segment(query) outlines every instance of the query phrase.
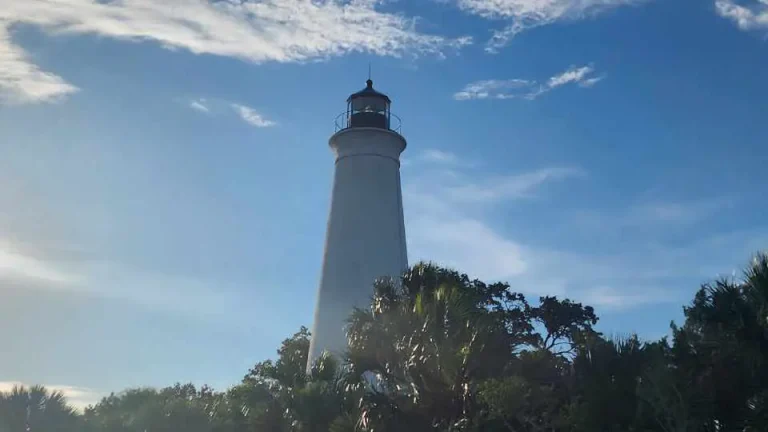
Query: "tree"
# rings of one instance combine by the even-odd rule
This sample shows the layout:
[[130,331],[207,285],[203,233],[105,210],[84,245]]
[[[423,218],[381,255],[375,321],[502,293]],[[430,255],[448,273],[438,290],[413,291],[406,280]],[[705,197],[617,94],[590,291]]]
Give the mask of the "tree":
[[417,264],[399,280],[386,279],[377,282],[370,312],[359,308],[351,315],[349,331],[349,360],[352,373],[358,375],[365,373],[375,378],[369,392],[365,393],[362,425],[371,430],[424,430],[431,429],[450,430],[459,428],[471,421],[478,407],[474,389],[479,380],[501,374],[518,346],[534,341],[531,324],[526,320],[527,306],[522,296],[508,291],[509,286],[502,284],[488,285],[453,271],[426,264]]
[[598,431],[615,432],[658,430],[654,420],[641,410],[638,396],[638,387],[644,380],[651,359],[659,349],[659,345],[643,343],[636,335],[624,338],[605,339],[598,335],[591,335],[578,345],[572,364],[571,386],[573,395],[569,421],[575,431]]
[[344,372],[337,360],[329,356],[323,356],[316,360],[308,375],[305,370],[309,348],[310,333],[305,326],[291,337],[284,340],[277,352],[279,356],[275,362],[268,360],[256,364],[243,379],[242,383],[231,390],[230,397],[234,404],[241,407],[240,414],[235,414],[238,424],[251,426],[258,430],[312,432],[326,432],[332,428],[339,432],[343,432],[357,411],[359,381]]
[[697,396],[695,407],[697,423],[710,430],[768,430],[765,391],[768,387],[768,254],[758,254],[745,272],[742,280],[721,279],[712,284],[706,284],[697,292],[691,306],[684,308],[686,320],[682,327],[673,326],[674,345],[671,351],[674,364],[681,374],[686,375]]
[[0,392],[0,432],[38,432],[59,431],[63,432],[79,430],[79,419],[74,409],[68,404],[62,392],[50,391],[41,386],[26,387],[14,386],[10,392]]
[[299,331],[289,338],[284,340],[277,352],[278,358],[274,363],[270,360],[265,361],[258,363],[251,369],[245,377],[243,381],[257,381],[266,380],[282,386],[290,387],[303,385],[306,381],[307,377],[305,371],[308,354],[311,335],[307,327],[302,326]]
[[553,296],[540,297],[540,305],[532,310],[532,316],[534,320],[542,325],[546,332],[543,338],[537,337],[537,347],[551,351],[557,355],[568,355],[573,354],[575,348],[574,343],[577,339],[588,337],[593,332],[592,327],[597,323],[598,319],[592,307],[573,302],[567,299],[559,300]]
[[485,409],[485,424],[490,427],[495,422],[500,423],[490,430],[526,431],[549,431],[556,430],[559,418],[559,406],[558,395],[554,387],[544,384],[538,383],[520,375],[510,375],[505,377],[488,379],[480,382],[477,389],[478,399]]
[[675,362],[675,358],[672,354],[672,349],[665,337],[661,340],[646,346],[647,353],[645,370],[641,376],[636,391],[637,396],[639,417],[643,418],[649,430],[658,430],[664,432],[673,432],[704,431],[708,430],[706,418],[706,404],[702,404],[702,398],[695,393],[695,385],[692,375],[688,369],[679,367]]
[[228,430],[228,412],[224,395],[204,386],[198,390],[193,384],[178,384],[160,390],[150,389],[130,389],[118,395],[113,394],[104,398],[96,405],[86,409],[84,419],[89,431],[97,432],[143,432],[147,431],[158,432],[183,430],[190,432],[216,432]]
[[[373,389],[365,394],[362,424],[372,430],[394,430],[398,428],[413,430],[468,430],[492,426],[514,430],[540,423],[547,413],[557,409],[559,398],[554,396],[556,389],[563,388],[564,361],[550,351],[565,342],[572,343],[579,334],[589,332],[596,319],[591,308],[566,300],[560,301],[553,297],[542,298],[541,307],[531,307],[522,294],[512,292],[506,283],[487,284],[451,270],[420,262],[398,280],[386,279],[376,283],[370,311],[358,308],[350,318],[349,337],[349,361],[355,374],[367,373],[375,377]],[[525,411],[510,412],[508,397],[522,390],[531,397],[525,397]],[[550,332],[544,338],[533,330],[537,320]],[[524,371],[535,371],[539,374],[524,376]]]
[[644,342],[636,336],[607,339],[591,327],[598,321],[592,308],[569,300],[543,296],[535,307],[504,283],[487,284],[457,272],[421,262],[398,279],[383,279],[376,283],[370,309],[355,309],[348,322],[349,351],[344,359],[323,355],[306,371],[310,334],[304,327],[282,343],[275,359],[257,363],[238,384],[223,392],[184,383],[161,389],[139,388],[110,395],[78,416],[61,394],[37,387],[0,393],[0,432],[179,432],[372,432],[410,430],[449,432],[513,431],[518,432],[763,432],[768,430],[768,255],[758,255],[740,280],[721,280],[702,286],[685,310],[685,323],[679,327],[672,323],[672,341]]

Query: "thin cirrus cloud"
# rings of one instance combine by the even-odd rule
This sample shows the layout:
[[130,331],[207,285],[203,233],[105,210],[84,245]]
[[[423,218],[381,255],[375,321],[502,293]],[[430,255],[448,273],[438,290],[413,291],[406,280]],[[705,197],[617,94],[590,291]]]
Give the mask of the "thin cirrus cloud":
[[502,80],[496,79],[476,81],[466,85],[461,91],[456,92],[453,96],[455,100],[490,99],[520,99],[533,100],[546,93],[568,84],[575,84],[583,88],[590,88],[605,78],[605,75],[594,75],[595,69],[591,64],[579,67],[573,66],[562,72],[547,79],[543,84],[534,80],[516,79],[518,78]]
[[[649,202],[633,205],[621,211],[593,210],[579,218],[564,209],[562,225],[554,224],[552,229],[567,236],[576,230],[580,236],[597,238],[605,235],[607,226],[622,231],[622,241],[632,246],[603,252],[587,252],[569,249],[566,245],[532,243],[521,240],[526,224],[538,222],[511,219],[499,224],[488,217],[486,211],[500,206],[513,205],[522,209],[527,199],[562,193],[549,187],[568,182],[570,188],[577,187],[576,180],[588,174],[576,167],[552,166],[495,176],[461,165],[448,165],[423,155],[415,156],[403,188],[409,256],[416,261],[426,259],[467,272],[470,276],[489,281],[508,281],[515,291],[531,295],[559,295],[596,306],[603,310],[617,311],[658,304],[679,303],[688,298],[697,281],[716,277],[719,272],[732,270],[722,264],[738,265],[733,256],[746,256],[767,238],[765,233],[748,230],[712,237],[697,238],[675,246],[664,246],[662,235],[672,227],[690,226],[730,205],[728,200],[705,200],[694,202]],[[693,285],[680,285],[681,277],[693,280]],[[626,236],[636,234],[633,241]]]
[[219,113],[223,111],[233,113],[244,122],[253,127],[262,128],[272,127],[278,125],[275,121],[267,119],[264,115],[260,113],[255,109],[246,105],[235,103],[229,103],[225,102],[226,109],[222,109],[222,101],[209,101],[204,98],[189,100],[188,105],[192,110],[205,114],[212,114]]
[[313,2],[302,0],[267,0],[256,2],[240,2],[196,0],[126,0],[118,2],[103,2],[91,0],[0,0],[0,101],[19,103],[48,102],[64,98],[78,89],[53,73],[41,71],[22,48],[13,43],[9,29],[16,23],[34,25],[52,35],[87,34],[127,41],[151,41],[169,49],[183,49],[195,54],[209,54],[236,58],[255,63],[270,62],[299,62],[329,58],[355,52],[365,52],[383,56],[443,55],[444,51],[458,48],[472,43],[469,37],[450,38],[416,31],[416,18],[380,11],[379,7],[385,0],[348,1],[336,0]]
[[210,108],[208,107],[206,99],[203,98],[199,99],[193,100],[189,102],[189,107],[196,111],[204,113],[210,113]]
[[179,316],[187,316],[199,319],[211,319],[221,322],[232,318],[242,311],[241,304],[242,299],[236,289],[221,281],[203,280],[185,275],[159,273],[108,260],[57,259],[21,252],[9,242],[0,242],[0,283],[0,298],[11,295],[18,290],[55,291],[78,295],[93,296]]
[[6,279],[17,280],[15,279],[40,281],[60,285],[70,285],[78,280],[77,276],[64,271],[45,261],[29,255],[11,246],[3,241],[0,245],[0,279]]
[[714,2],[716,11],[721,17],[731,20],[741,29],[747,31],[768,31],[768,0],[747,0],[743,1],[727,0],[718,0]]
[[[33,103],[56,102],[78,91],[78,88],[55,75],[41,70],[29,60],[27,53],[19,47],[11,44],[11,37],[7,27],[4,27],[2,19],[0,19],[0,105],[13,105]],[[0,17],[4,13],[0,11]]]
[[[419,213],[411,211],[414,215],[407,219],[408,244],[409,254],[417,259],[428,259],[441,265],[463,270],[473,277],[478,277],[487,280],[508,280],[527,272],[529,264],[520,244],[505,238],[479,219],[452,214],[449,218],[443,215],[426,212]],[[405,194],[406,201],[418,199],[418,196]]]
[[648,0],[457,0],[458,7],[468,13],[492,20],[508,22],[505,27],[494,31],[492,37],[486,44],[486,51],[493,54],[506,45],[517,35],[526,30],[559,22],[577,20],[597,15],[622,6],[633,5],[643,3]]
[[413,162],[417,164],[418,174],[405,183],[403,194],[407,211],[408,253],[418,260],[427,258],[443,265],[461,269],[474,276],[489,280],[510,280],[527,274],[530,270],[532,263],[523,245],[502,235],[479,216],[463,209],[478,209],[478,203],[487,206],[533,197],[541,193],[546,185],[585,174],[581,169],[569,167],[547,167],[528,171],[497,176],[475,176],[468,172],[469,166],[444,163],[455,159],[455,155],[437,150],[430,150],[416,157]]
[[491,176],[481,181],[468,182],[462,181],[442,188],[443,192],[454,201],[466,203],[491,203],[503,200],[532,198],[546,183],[560,181],[576,177],[582,177],[587,174],[579,168],[567,167],[547,167],[512,175],[498,176]]
[[253,108],[244,105],[232,103],[231,106],[242,120],[253,127],[262,128],[271,127],[276,125],[276,122],[267,119]]
[[586,289],[581,295],[580,300],[592,306],[603,309],[622,310],[634,307],[663,302],[663,303],[680,302],[682,299],[675,296],[670,296],[670,292],[665,292],[654,287],[650,288],[635,288],[629,292],[617,290],[616,288],[605,286],[597,286],[595,287]]
[[426,161],[444,164],[451,165],[455,164],[459,162],[459,157],[455,153],[444,151],[437,149],[427,149],[422,152],[421,159]]
[[416,155],[413,160],[405,157],[401,157],[400,162],[403,167],[412,165],[414,163],[428,163],[448,168],[455,167],[476,167],[479,163],[470,156],[464,155],[460,156],[452,152],[432,148],[428,148]]

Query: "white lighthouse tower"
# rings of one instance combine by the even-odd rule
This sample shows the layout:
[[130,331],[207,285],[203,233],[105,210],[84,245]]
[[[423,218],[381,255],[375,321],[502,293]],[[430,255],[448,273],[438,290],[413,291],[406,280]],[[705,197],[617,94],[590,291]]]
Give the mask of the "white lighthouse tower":
[[380,277],[398,277],[407,267],[407,258],[400,174],[400,155],[406,147],[406,140],[400,133],[399,119],[390,112],[391,99],[373,89],[373,83],[369,78],[366,88],[350,96],[347,101],[347,111],[337,118],[336,131],[328,142],[335,155],[335,172],[320,283],[314,319],[308,362],[308,368],[325,350],[334,355],[341,355],[347,347],[345,324],[354,307],[368,307],[373,293],[373,282]]

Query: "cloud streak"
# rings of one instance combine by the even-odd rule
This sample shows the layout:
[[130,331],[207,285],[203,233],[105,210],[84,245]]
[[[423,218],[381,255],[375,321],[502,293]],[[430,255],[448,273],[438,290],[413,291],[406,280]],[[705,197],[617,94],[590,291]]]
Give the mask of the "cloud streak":
[[503,176],[492,176],[480,182],[465,182],[461,184],[455,184],[444,187],[444,191],[449,198],[457,202],[466,203],[498,202],[504,200],[514,200],[534,197],[537,192],[547,183],[585,175],[583,171],[577,168],[565,167],[549,167],[518,174]]
[[768,31],[768,0],[748,0],[744,1],[726,0],[717,0],[715,3],[715,8],[718,15],[735,23],[741,29],[747,31],[755,31],[757,30]]
[[[509,282],[513,290],[530,295],[556,295],[591,304],[603,311],[620,311],[647,305],[686,302],[700,283],[732,270],[728,265],[739,266],[732,257],[746,257],[765,244],[765,231],[754,230],[693,238],[687,241],[666,242],[667,228],[680,229],[692,226],[731,206],[731,200],[705,199],[687,202],[644,202],[613,210],[601,209],[575,215],[566,208],[559,208],[557,218],[538,220],[536,212],[519,217],[527,200],[557,193],[549,188],[568,181],[571,189],[577,186],[575,180],[588,175],[578,168],[554,166],[499,176],[488,175],[463,166],[447,166],[418,156],[406,170],[404,189],[409,256],[414,260],[426,259],[457,269],[484,280]],[[550,235],[532,237],[526,234],[533,224],[547,223]],[[594,246],[613,234],[621,236],[617,247],[612,249]],[[500,209],[514,207],[518,216],[505,213]]]
[[[150,271],[115,261],[87,259],[68,259],[54,262],[37,260],[34,267],[29,265],[8,269],[6,264],[0,266],[0,297],[13,295],[15,290],[56,291],[113,301],[151,311],[161,312],[168,315],[222,323],[254,312],[251,301],[245,301],[240,287],[221,280],[202,279],[189,275]],[[8,264],[0,253],[0,263]],[[262,310],[263,315],[272,311]]]
[[603,286],[598,286],[586,290],[580,294],[580,300],[592,306],[602,309],[619,310],[623,310],[644,305],[666,302],[673,302],[677,303],[684,300],[670,295],[670,293],[662,291],[655,287],[647,288],[634,288],[630,291],[621,291],[611,287]]
[[229,101],[216,99],[210,100],[203,98],[199,98],[190,100],[187,106],[193,110],[203,114],[214,116],[221,115],[234,115],[250,126],[258,128],[264,128],[273,127],[277,125],[276,121],[268,119],[256,109],[246,105]]
[[145,0],[100,1],[92,0],[0,0],[0,88],[3,100],[19,103],[46,102],[59,99],[76,91],[75,87],[55,75],[43,72],[30,62],[24,51],[12,43],[8,30],[11,25],[19,23],[34,25],[53,35],[85,34],[133,42],[147,41],[157,43],[167,49],[237,58],[254,63],[271,62],[301,62],[321,60],[356,52],[395,57],[429,55],[443,55],[444,51],[459,48],[472,42],[469,37],[449,38],[416,31],[416,19],[393,13],[380,12],[379,7],[385,0],[282,0],[242,1],[172,0],[165,1]]
[[10,105],[57,102],[78,91],[79,89],[55,74],[43,71],[38,67],[30,62],[28,54],[21,48],[11,43],[11,35],[0,18],[0,105]]
[[120,262],[94,258],[86,254],[81,256],[67,252],[57,257],[40,252],[46,249],[53,249],[47,245],[38,244],[34,253],[12,242],[0,238],[0,298],[13,295],[14,290],[29,290],[52,291],[97,297],[132,304],[148,309],[172,313],[181,316],[191,316],[197,319],[209,317],[219,321],[225,320],[236,312],[244,312],[237,288],[219,280],[204,280],[189,275],[169,274],[163,272],[149,271]]
[[584,174],[579,168],[549,167],[527,172],[488,177],[480,179],[452,169],[429,170],[429,165],[442,167],[444,162],[420,158],[422,164],[419,168],[421,175],[405,184],[404,191],[409,255],[417,259],[427,259],[465,271],[474,276],[489,280],[509,280],[526,274],[530,269],[531,265],[524,246],[513,240],[508,239],[476,215],[462,209],[477,209],[479,204],[488,205],[534,197],[541,193],[545,185]]
[[512,278],[524,273],[529,268],[520,245],[504,238],[480,220],[468,217],[449,217],[445,214],[441,215],[425,213],[408,219],[408,240],[409,254],[420,259],[428,259],[445,266],[461,269],[475,277],[491,280],[502,280]]
[[535,93],[534,89],[537,82],[520,79],[512,79],[504,80],[492,79],[486,80],[476,81],[466,85],[462,90],[453,95],[454,99],[459,100],[484,99],[505,99],[526,97]]
[[462,90],[454,94],[453,99],[461,101],[479,99],[520,99],[533,100],[546,93],[568,84],[575,84],[583,88],[590,88],[603,79],[605,75],[594,76],[595,69],[591,64],[579,67],[573,66],[562,72],[551,77],[541,84],[534,80],[516,79],[499,80],[497,79],[476,81],[466,85]]
[[206,104],[206,100],[202,98],[200,99],[190,101],[189,106],[191,108],[199,112],[206,113],[210,113],[210,109]]
[[582,87],[590,87],[604,78],[600,76],[594,77],[588,76],[594,72],[594,68],[590,65],[586,66],[578,67],[572,67],[561,73],[550,78],[546,86],[548,89],[552,89],[571,83],[575,83]]
[[492,37],[486,45],[486,51],[493,54],[509,43],[515,36],[524,31],[534,28],[564,21],[571,21],[593,16],[624,6],[643,3],[647,0],[457,0],[458,7],[468,13],[488,19],[508,22],[507,26],[502,29],[494,31]]
[[0,278],[7,278],[15,280],[31,280],[59,284],[70,284],[78,280],[76,276],[60,270],[50,263],[25,254],[7,244],[0,243]]
[[598,212],[593,210],[578,210],[569,214],[567,230],[575,228],[593,231],[601,231],[603,235],[626,236],[635,232],[651,229],[657,230],[666,227],[670,229],[677,229],[681,227],[694,225],[725,211],[734,206],[733,200],[720,197],[681,201],[665,201],[661,200],[643,201],[631,204],[624,208],[611,210],[605,209]]
[[233,103],[231,106],[236,112],[241,119],[248,124],[255,127],[259,128],[263,128],[275,126],[277,124],[273,121],[269,120],[265,118],[253,108],[243,105]]
[[421,157],[424,161],[435,163],[450,165],[454,165],[458,163],[460,159],[455,153],[448,152],[437,149],[427,149],[422,152]]

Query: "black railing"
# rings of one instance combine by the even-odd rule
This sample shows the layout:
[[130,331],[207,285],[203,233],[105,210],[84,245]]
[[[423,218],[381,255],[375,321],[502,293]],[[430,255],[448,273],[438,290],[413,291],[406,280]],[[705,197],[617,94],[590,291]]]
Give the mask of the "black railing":
[[347,111],[338,115],[335,120],[335,132],[355,127],[371,127],[384,129],[392,131],[396,133],[401,134],[402,125],[399,117],[391,112],[365,111],[357,111],[353,112]]

